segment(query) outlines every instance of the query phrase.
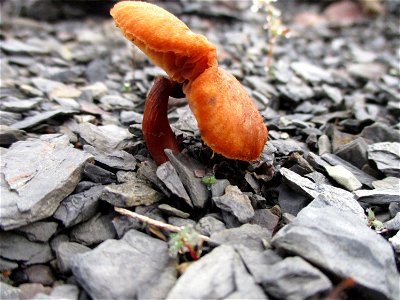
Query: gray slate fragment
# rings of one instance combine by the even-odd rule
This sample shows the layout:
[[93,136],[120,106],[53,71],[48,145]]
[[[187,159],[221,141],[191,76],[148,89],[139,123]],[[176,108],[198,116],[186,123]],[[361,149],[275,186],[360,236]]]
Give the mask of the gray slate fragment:
[[343,99],[343,95],[340,89],[323,83],[322,88],[327,97],[328,97],[333,101],[335,105],[340,105]]
[[339,147],[335,152],[336,155],[346,161],[352,164],[361,170],[364,165],[368,164],[367,151],[368,146],[364,138],[359,137],[345,145]]
[[164,195],[151,188],[148,183],[143,180],[136,178],[135,180],[131,180],[121,184],[112,184],[105,186],[100,199],[106,201],[111,204],[118,207],[129,207],[143,205],[147,206],[157,202],[162,199]]
[[221,221],[214,217],[210,215],[206,215],[206,216],[201,218],[197,223],[195,227],[195,228],[199,233],[204,235],[209,236],[215,232],[221,231],[226,229],[225,224]]
[[71,240],[82,244],[87,246],[100,243],[108,239],[112,239],[116,236],[116,232],[114,227],[112,224],[112,215],[103,215],[99,214],[87,221],[78,225],[72,229],[70,234]]
[[137,162],[133,155],[127,152],[122,150],[116,151],[110,152],[112,153],[107,153],[99,151],[94,147],[90,145],[84,145],[83,148],[84,151],[93,155],[96,161],[101,163],[109,167],[121,170],[131,171],[135,170]]
[[380,122],[377,122],[373,124],[364,128],[360,134],[360,136],[373,143],[386,142],[400,142],[400,133],[398,130],[391,128],[388,126]]
[[295,141],[295,140],[290,139],[288,140],[273,140],[268,143],[270,143],[276,148],[276,152],[279,154],[284,155],[288,155],[294,152],[296,152],[303,153],[303,149],[301,144],[300,143]]
[[333,79],[331,73],[326,70],[316,65],[311,64],[307,62],[304,62],[300,61],[298,62],[293,62],[290,66],[297,75],[308,81],[312,83],[317,83],[324,82],[329,83],[333,82]]
[[81,244],[74,242],[63,242],[57,246],[55,250],[57,261],[57,265],[60,272],[64,274],[68,274],[71,273],[71,268],[74,256],[78,254],[87,252],[91,250],[91,249]]
[[65,227],[69,227],[88,220],[96,214],[100,197],[103,191],[104,186],[95,186],[91,188],[80,193],[70,195],[62,201],[60,205],[56,211],[53,216],[56,219],[62,221]]
[[167,299],[269,299],[255,282],[253,278],[247,271],[238,253],[230,246],[223,245],[214,249],[213,251],[191,265],[180,278],[168,294]]
[[255,250],[260,251],[264,250],[263,243],[265,241],[269,241],[272,235],[272,231],[270,231],[258,225],[252,224],[245,224],[241,226],[236,228],[227,229],[212,233],[210,237],[212,241],[220,244],[233,245],[243,245],[247,247]]
[[383,172],[387,176],[400,177],[400,142],[383,142],[381,143],[376,143],[368,146],[368,158],[372,160],[376,163],[378,169]]
[[329,176],[339,184],[349,191],[354,191],[359,189],[362,187],[362,183],[358,181],[358,179],[352,174],[353,173],[344,167],[345,166],[340,165],[337,165],[333,166],[329,166],[325,167],[326,170]]
[[300,257],[296,256],[294,257],[288,257],[281,261],[269,266],[267,272],[263,272],[258,282],[261,283],[267,293],[278,299],[286,299],[290,300],[307,299],[320,293],[328,291],[332,286],[332,284],[325,274]]
[[293,172],[286,168],[281,168],[280,172],[283,176],[284,182],[295,191],[300,193],[306,196],[310,199],[316,198],[320,195],[322,195],[331,203],[336,207],[343,207],[343,209],[352,211],[356,215],[362,220],[366,219],[362,208],[355,199],[354,194],[342,189],[334,187],[330,185],[324,184],[316,184],[310,180],[303,177]]
[[137,172],[139,178],[147,179],[147,180],[153,184],[168,197],[172,194],[170,192],[169,190],[164,184],[157,176],[156,171],[157,173],[157,166],[155,162],[151,160],[148,160],[141,163]]
[[91,181],[95,183],[106,184],[114,183],[116,182],[116,178],[115,174],[96,165],[92,164],[86,164],[83,170],[83,172],[84,176],[88,178]]
[[48,243],[42,243],[32,242],[21,236],[14,233],[1,231],[0,234],[0,256],[6,259],[13,261],[20,261],[27,265],[37,264],[41,263],[45,263],[49,261],[53,258],[50,247]]
[[358,201],[370,204],[371,205],[387,205],[393,202],[396,203],[400,203],[400,197],[399,190],[395,190],[391,189],[392,190],[380,189],[376,189],[372,190],[361,190],[355,191],[355,195],[357,200]]
[[225,211],[230,212],[242,223],[249,221],[254,215],[254,210],[251,204],[249,197],[241,192],[239,188],[235,186],[230,185],[225,188],[225,194],[220,197],[213,197],[212,199],[216,205],[216,206]]
[[0,281],[0,298],[4,300],[11,300],[20,299],[21,290],[20,289],[7,284],[2,281]]
[[171,193],[183,199],[189,206],[193,207],[193,204],[188,194],[185,189],[181,180],[178,175],[177,171],[175,169],[169,161],[159,165],[156,172],[158,179],[162,181]]
[[396,231],[400,230],[400,212],[398,212],[395,216],[395,217],[388,221],[387,221],[383,224],[385,228],[389,229],[390,230],[396,230]]
[[[365,221],[356,218],[353,212],[340,210],[335,207],[315,207],[309,206],[301,211],[293,222],[281,229],[272,239],[272,245],[277,248],[301,256],[315,265],[336,275],[341,278],[351,277],[359,284],[366,288],[369,293],[370,299],[382,299],[382,296],[391,299],[399,299],[399,275],[397,271],[392,249],[386,240],[367,227]],[[370,274],[379,274],[379,276],[370,276]]]
[[289,99],[296,103],[303,102],[301,101],[312,99],[315,95],[314,91],[307,85],[305,84],[295,84],[291,82],[290,82],[286,85],[278,85],[277,87],[280,93]]
[[42,284],[46,286],[50,286],[53,285],[56,280],[55,276],[53,273],[51,268],[47,265],[40,264],[36,264],[28,267],[23,270],[23,274],[27,276],[27,281],[33,283],[38,283]]
[[15,142],[20,141],[22,141],[26,139],[26,135],[25,131],[20,130],[9,127],[5,125],[0,125],[0,147],[8,147]]
[[33,45],[21,41],[16,39],[6,39],[0,44],[0,48],[4,51],[13,54],[22,54],[37,55],[41,55],[48,54],[50,50],[45,47]]
[[224,195],[226,187],[230,185],[230,184],[229,180],[225,179],[217,179],[217,182],[211,186],[211,193],[212,197],[220,197]]
[[334,154],[330,154],[326,153],[327,154],[322,155],[322,159],[327,162],[331,165],[335,166],[337,165],[341,165],[352,173],[361,183],[366,185],[370,187],[372,187],[372,182],[376,180],[374,177],[366,173],[353,165],[349,163],[345,160]]
[[386,177],[386,178],[372,182],[372,186],[376,189],[386,189],[390,190],[390,189],[399,191],[400,189],[400,178],[392,177]]
[[275,227],[277,226],[279,221],[279,217],[271,212],[270,209],[256,209],[253,218],[248,222],[251,224],[256,224],[260,226],[265,228],[270,231],[274,231]]
[[100,104],[99,106],[103,109],[107,111],[118,110],[132,110],[134,107],[134,103],[125,98],[122,97],[117,95],[106,95],[100,98]]
[[150,283],[154,278],[158,278],[165,268],[170,262],[167,245],[165,242],[155,239],[135,230],[129,230],[121,240],[107,240],[93,250],[85,253],[76,255],[72,265],[72,271],[78,282],[93,299],[135,299],[137,295],[143,291],[151,288]]
[[68,300],[78,300],[80,292],[78,287],[76,285],[70,284],[61,284],[63,285],[58,285],[53,288],[49,295],[41,293],[37,294],[33,299],[34,300],[61,300],[59,299]]
[[206,203],[209,197],[209,192],[206,186],[201,182],[201,178],[196,177],[194,173],[195,170],[205,170],[205,167],[195,160],[190,157],[186,154],[182,153],[177,154],[170,150],[166,148],[165,152],[174,168],[176,169],[180,178],[194,205],[194,206],[202,208]]
[[108,153],[112,153],[115,151],[121,150],[133,144],[132,136],[126,128],[119,127],[115,125],[111,125],[97,126],[90,123],[83,123],[79,124],[78,131],[79,136],[83,140],[84,144],[88,144],[96,148],[97,152]]
[[291,188],[290,188],[285,184],[281,184],[279,188],[279,190],[278,203],[281,209],[282,213],[289,213],[295,216],[310,202],[309,197],[303,194],[297,192]]
[[26,112],[34,109],[42,100],[42,98],[35,98],[31,99],[25,99],[27,100],[18,99],[10,101],[4,102],[1,104],[1,108],[6,111],[14,112],[18,113],[19,112]]
[[91,159],[91,155],[79,150],[73,148],[69,143],[68,136],[54,135],[43,135],[40,139],[36,139],[14,143],[6,152],[2,157],[1,164],[1,182],[0,225],[3,229],[7,230],[19,227],[35,221],[43,219],[52,215],[64,198],[72,192],[81,178],[81,172],[85,163]]
[[160,210],[169,215],[172,216],[183,218],[189,218],[190,214],[182,211],[167,204],[160,204],[158,207]]
[[17,229],[17,231],[23,233],[28,239],[29,240],[35,242],[47,242],[56,232],[58,225],[56,222],[47,222],[37,221],[39,222],[32,223],[24,226]]
[[32,116],[26,118],[21,121],[18,122],[11,125],[10,127],[16,129],[25,129],[33,127],[49,119],[56,117],[74,114],[77,112],[73,110],[61,109],[57,109],[57,110],[42,112]]
[[19,264],[5,259],[1,257],[0,258],[0,272],[11,271],[17,268],[18,268]]

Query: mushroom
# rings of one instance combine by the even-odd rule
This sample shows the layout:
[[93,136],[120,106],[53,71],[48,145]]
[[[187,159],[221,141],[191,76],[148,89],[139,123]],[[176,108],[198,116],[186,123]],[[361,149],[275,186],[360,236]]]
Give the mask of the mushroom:
[[168,98],[177,88],[182,87],[190,107],[194,114],[203,140],[213,151],[231,159],[250,161],[258,159],[267,140],[268,131],[256,107],[244,88],[234,76],[218,66],[215,47],[202,35],[193,33],[185,24],[173,15],[160,7],[149,3],[133,1],[123,1],[116,4],[110,12],[116,23],[126,37],[142,50],[150,59],[153,63],[164,69],[171,79],[157,77],[146,101],[142,127],[146,143],[150,153],[158,165],[168,160],[164,152],[165,147],[179,152],[180,147],[170,127],[167,117],[167,110]]

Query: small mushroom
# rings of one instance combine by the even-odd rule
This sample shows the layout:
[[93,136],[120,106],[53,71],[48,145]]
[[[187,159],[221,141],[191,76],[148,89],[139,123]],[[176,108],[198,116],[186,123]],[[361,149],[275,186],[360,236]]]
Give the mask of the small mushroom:
[[157,78],[149,94],[145,105],[144,118],[142,126],[146,143],[150,153],[158,164],[168,160],[164,153],[165,147],[179,152],[179,145],[169,125],[167,117],[167,105],[169,96],[183,83],[183,91],[197,120],[201,135],[205,143],[214,151],[228,158],[248,161],[255,160],[259,157],[267,140],[268,131],[255,105],[242,86],[236,78],[218,66],[215,47],[202,35],[193,33],[185,24],[173,15],[160,7],[149,3],[133,1],[123,1],[116,4],[110,12],[117,26],[122,30],[123,34],[137,46],[157,65],[164,69],[171,79]]

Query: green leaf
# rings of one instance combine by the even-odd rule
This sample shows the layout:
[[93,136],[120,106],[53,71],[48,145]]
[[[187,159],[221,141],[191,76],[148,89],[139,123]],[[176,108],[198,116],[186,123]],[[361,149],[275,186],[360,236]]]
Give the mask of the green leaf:
[[202,178],[202,183],[208,186],[210,186],[216,183],[217,181],[217,180],[214,175],[207,175],[203,177]]

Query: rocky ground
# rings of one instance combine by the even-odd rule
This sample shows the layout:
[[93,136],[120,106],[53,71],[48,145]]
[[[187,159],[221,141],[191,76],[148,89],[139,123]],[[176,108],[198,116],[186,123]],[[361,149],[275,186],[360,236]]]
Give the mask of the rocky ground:
[[[284,24],[290,28],[290,37],[278,39],[273,52],[273,73],[265,71],[268,52],[267,30],[263,29],[265,11],[252,12],[250,2],[162,2],[163,6],[181,17],[195,32],[203,33],[217,45],[220,63],[240,80],[254,99],[269,129],[269,140],[259,161],[250,163],[229,160],[214,154],[202,143],[195,120],[185,101],[171,98],[169,116],[174,130],[184,146],[182,154],[168,152],[169,162],[157,167],[147,152],[141,131],[143,104],[154,77],[164,74],[124,39],[107,14],[110,3],[91,2],[91,6],[66,4],[58,6],[49,1],[3,1],[1,25],[1,83],[0,122],[1,170],[0,237],[1,299],[161,299],[165,298],[306,299],[399,299],[400,209],[400,163],[399,28],[396,1],[385,1],[385,12],[375,17],[327,13],[329,3],[282,1],[276,5],[282,9]],[[168,243],[169,232],[115,212],[114,206],[125,208],[158,221],[178,226],[188,225],[211,239],[196,249],[202,256],[195,263],[184,246],[175,258]]]

